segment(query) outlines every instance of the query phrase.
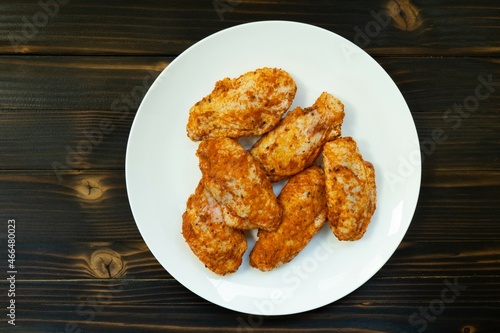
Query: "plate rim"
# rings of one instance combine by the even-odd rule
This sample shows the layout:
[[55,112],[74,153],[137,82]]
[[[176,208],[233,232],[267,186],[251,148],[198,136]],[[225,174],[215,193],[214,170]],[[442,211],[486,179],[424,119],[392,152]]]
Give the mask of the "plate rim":
[[[169,71],[174,68],[176,63],[181,61],[183,56],[189,52],[193,52],[198,46],[204,43],[208,43],[211,39],[234,30],[243,29],[254,26],[279,24],[299,26],[329,34],[341,39],[352,47],[358,48],[372,62],[388,76],[405,104],[411,120],[412,128],[417,139],[418,156],[421,164],[420,143],[418,141],[418,136],[415,123],[408,105],[403,95],[394,81],[380,64],[364,50],[345,38],[327,29],[310,24],[295,21],[279,20],[264,20],[239,24],[216,32],[200,40],[189,47],[169,63],[167,67],[163,69],[146,93],[138,109],[133,121],[129,134],[127,142],[125,161],[125,178],[127,195],[134,220],[141,235],[146,245],[160,265],[177,281],[190,291],[208,301],[219,306],[235,311],[242,311],[241,309],[236,309],[227,303],[219,302],[210,299],[189,287],[184,284],[182,280],[172,274],[158,258],[155,252],[147,242],[145,234],[144,226],[139,223],[132,200],[133,194],[131,193],[130,180],[132,173],[130,166],[130,159],[132,155],[131,146],[134,130],[138,126],[137,121],[140,114],[144,113],[145,103],[154,86],[158,84]],[[416,175],[417,179],[416,190],[413,194],[414,199],[410,208],[409,221],[401,232],[397,242],[390,254],[366,279],[340,297],[326,302],[318,303],[300,310],[290,312],[266,314],[243,311],[248,314],[261,315],[288,315],[300,313],[319,308],[328,304],[335,302],[351,293],[360,287],[373,277],[387,262],[392,256],[405,236],[412,221],[415,213],[421,188],[422,167],[420,166]]]

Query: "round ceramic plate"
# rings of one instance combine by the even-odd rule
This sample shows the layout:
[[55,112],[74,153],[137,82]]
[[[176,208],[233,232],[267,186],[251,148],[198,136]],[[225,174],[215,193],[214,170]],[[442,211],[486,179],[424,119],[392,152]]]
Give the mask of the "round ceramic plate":
[[[420,151],[416,129],[406,102],[390,77],[371,57],[353,43],[329,31],[313,26],[294,22],[266,21],[235,26],[212,35],[195,44],[174,60],[159,76],[146,95],[136,115],[129,138],[126,157],[126,184],[131,208],[138,227],[146,243],[161,265],[178,281],[193,292],[211,302],[233,310],[256,315],[280,315],[297,313],[317,308],[335,301],[361,286],[383,266],[399,245],[409,226],[415,209],[420,188],[421,166]],[[352,136],[357,142],[363,157],[375,165],[378,198],[376,211],[363,239],[353,242],[339,242],[326,225],[299,255],[290,262],[270,272],[261,272],[249,266],[248,256],[256,237],[249,236],[249,248],[237,273],[222,277],[206,269],[186,244],[181,233],[182,216],[188,196],[193,193],[201,175],[195,154],[198,144],[189,140],[186,134],[188,111],[193,104],[211,92],[216,81],[226,77],[234,78],[244,73],[262,67],[277,67],[288,71],[297,83],[298,90],[292,106],[309,107],[324,90],[341,99],[345,106],[345,117],[342,129],[342,136]]]

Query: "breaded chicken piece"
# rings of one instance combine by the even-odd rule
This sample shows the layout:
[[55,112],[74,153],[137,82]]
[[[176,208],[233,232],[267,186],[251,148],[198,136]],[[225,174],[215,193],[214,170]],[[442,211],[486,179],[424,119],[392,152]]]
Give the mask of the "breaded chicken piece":
[[235,272],[241,264],[243,255],[247,248],[247,242],[243,231],[231,228],[224,223],[221,208],[219,204],[205,188],[201,180],[194,193],[188,198],[186,212],[183,214],[182,233],[187,243],[193,252],[207,268],[219,275],[224,275]]
[[323,92],[311,107],[304,109],[297,107],[286,116],[275,129],[262,136],[250,150],[251,155],[262,165],[271,181],[275,182],[295,174],[312,165],[320,154],[324,144],[328,141],[340,135],[344,114],[344,105],[336,98],[329,93]]
[[268,230],[276,229],[281,219],[281,208],[273,191],[272,185],[262,168],[238,142],[229,138],[215,138],[201,142],[196,153],[199,158],[199,165],[202,173],[205,186],[219,203],[225,206],[230,213],[241,218],[244,223],[232,226],[243,229],[258,227]]
[[291,105],[296,93],[297,87],[292,77],[284,70],[266,67],[246,73],[235,79],[225,78],[217,82],[213,91],[192,107],[189,112],[189,118],[187,126],[187,135],[192,141],[197,141],[215,137],[227,137],[236,138],[244,136],[259,135],[265,133],[274,128]]
[[258,230],[258,239],[250,255],[250,265],[262,271],[268,271],[278,267],[290,261],[303,249],[326,222],[326,204],[325,181],[323,170],[319,167],[313,166],[290,178],[278,197],[279,201],[283,208],[283,216],[282,221],[277,230],[271,232],[262,230]]
[[258,229],[257,225],[251,223],[248,218],[244,218],[239,216],[235,214],[233,210],[225,205],[221,205],[222,212],[224,220],[224,223],[230,227],[238,229],[245,230]]
[[350,137],[336,139],[324,145],[323,158],[326,181],[328,212],[328,220],[330,224],[330,228],[339,240],[358,240],[363,236],[371,219],[376,207],[376,192],[375,171],[373,166],[370,162],[364,161],[362,156],[358,150],[356,142]]

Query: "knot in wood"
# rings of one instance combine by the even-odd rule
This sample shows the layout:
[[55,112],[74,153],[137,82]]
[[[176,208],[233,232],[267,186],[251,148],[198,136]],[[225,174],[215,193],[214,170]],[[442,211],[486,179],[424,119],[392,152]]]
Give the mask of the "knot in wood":
[[420,16],[419,9],[408,0],[390,0],[386,6],[389,14],[392,18],[396,27],[401,30],[408,31],[413,31],[417,29],[421,26],[423,22]]
[[476,331],[474,327],[472,326],[466,326],[462,328],[461,332],[464,333],[475,333]]
[[84,179],[76,186],[76,190],[79,192],[80,196],[88,200],[93,200],[97,199],[102,196],[103,192],[102,188],[98,181],[94,179]]
[[125,266],[123,261],[120,255],[114,251],[107,249],[101,249],[93,252],[90,259],[90,267],[95,276],[99,278],[116,278],[124,275],[125,271]]

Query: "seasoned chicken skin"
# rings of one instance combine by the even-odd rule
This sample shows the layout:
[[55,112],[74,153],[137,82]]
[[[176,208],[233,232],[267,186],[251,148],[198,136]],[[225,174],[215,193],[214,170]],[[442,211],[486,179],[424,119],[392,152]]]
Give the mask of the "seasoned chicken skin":
[[298,107],[288,113],[276,128],[260,138],[250,150],[251,155],[261,164],[272,182],[278,181],[297,173],[312,165],[320,154],[325,143],[341,135],[341,127],[344,116],[344,107],[340,100],[328,93],[323,92],[313,105],[305,109]]
[[240,218],[232,220],[240,225],[231,225],[236,228],[247,229],[256,227],[268,230],[272,230],[277,227],[281,219],[281,208],[273,191],[272,185],[262,168],[238,142],[230,138],[216,138],[200,142],[197,153],[205,186],[218,202],[226,207],[226,214],[235,215]]
[[376,208],[376,187],[374,166],[369,162],[364,161],[362,156],[358,150],[356,142],[350,137],[336,139],[324,145],[323,158],[326,181],[328,213],[327,217],[330,224],[330,228],[339,240],[358,240],[363,236],[373,215]]
[[325,181],[323,170],[319,167],[313,166],[290,178],[278,197],[279,201],[283,208],[283,216],[282,221],[277,230],[271,232],[262,230],[258,230],[258,239],[250,255],[250,265],[262,271],[268,271],[278,267],[290,261],[303,249],[326,222],[326,204]]
[[201,180],[194,193],[188,198],[186,212],[183,214],[182,233],[187,243],[193,252],[206,267],[215,273],[220,275],[224,275],[235,272],[241,264],[243,255],[247,248],[247,242],[243,231],[231,228],[224,223],[221,208],[219,204],[205,188]]
[[233,228],[244,230],[258,229],[258,226],[250,222],[248,218],[238,216],[232,209],[225,205],[221,205],[221,207],[224,220],[224,223],[229,226]]
[[194,105],[190,110],[187,128],[187,135],[192,141],[197,141],[215,137],[227,137],[236,138],[244,136],[260,135],[274,128],[291,105],[296,93],[297,87],[292,77],[284,70],[266,67],[246,73],[235,79],[225,78],[217,82],[212,92]]

